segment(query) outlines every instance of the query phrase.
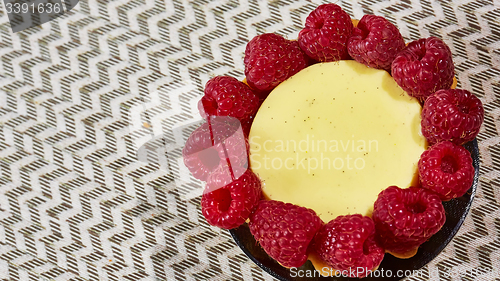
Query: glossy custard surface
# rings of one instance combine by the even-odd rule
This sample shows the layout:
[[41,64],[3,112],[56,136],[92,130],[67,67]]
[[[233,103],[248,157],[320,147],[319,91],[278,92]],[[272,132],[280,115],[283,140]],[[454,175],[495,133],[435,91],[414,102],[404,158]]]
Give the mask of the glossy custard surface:
[[415,179],[419,157],[426,147],[426,142],[420,131],[420,116],[421,108],[417,100],[408,96],[386,71],[369,68],[355,61],[345,61],[316,64],[306,68],[275,88],[261,106],[254,120],[249,137],[250,145],[250,167],[262,179],[264,196],[271,199],[287,202],[314,209],[325,223],[340,215],[359,213],[365,215],[370,215],[378,193],[390,185],[409,187]]

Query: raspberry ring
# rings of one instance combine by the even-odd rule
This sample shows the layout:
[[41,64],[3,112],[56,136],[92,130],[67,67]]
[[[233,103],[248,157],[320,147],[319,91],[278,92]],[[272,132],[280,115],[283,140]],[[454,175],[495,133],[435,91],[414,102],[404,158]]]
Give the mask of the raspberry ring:
[[[303,265],[306,252],[319,258],[334,270],[342,270],[362,266],[367,270],[363,273],[355,273],[349,277],[366,277],[370,271],[381,266],[384,250],[402,258],[412,256],[420,246],[443,227],[446,218],[441,201],[464,196],[467,187],[474,186],[474,174],[477,183],[477,160],[473,162],[469,152],[460,146],[447,141],[444,133],[457,119],[455,114],[439,120],[446,125],[434,131],[426,131],[436,144],[422,154],[419,169],[422,186],[403,189],[391,186],[380,193],[376,201],[372,219],[367,216],[356,215],[339,216],[319,228],[317,224],[304,233],[300,226],[308,225],[308,221],[319,221],[316,214],[307,220],[303,218],[309,209],[298,206],[279,205],[278,209],[289,209],[289,213],[261,215],[261,207],[276,201],[259,201],[256,191],[260,191],[260,186],[250,168],[243,174],[241,162],[248,161],[245,154],[239,158],[230,159],[233,155],[224,144],[218,153],[219,163],[228,163],[208,170],[204,162],[184,149],[183,154],[195,164],[188,167],[195,176],[199,174],[203,177],[208,173],[219,182],[215,190],[208,184],[202,202],[202,210],[209,223],[225,228],[230,229],[238,244],[238,231],[246,218],[250,216],[250,231],[268,254],[286,267]],[[314,62],[345,59],[347,52],[356,60],[368,66],[388,70],[390,61],[392,77],[411,96],[418,98],[425,106],[435,108],[432,102],[424,103],[440,95],[462,93],[474,97],[464,90],[450,90],[456,83],[450,49],[440,39],[433,37],[412,42],[403,48],[400,40],[393,40],[395,44],[387,44],[384,49],[369,49],[374,43],[383,45],[386,36],[397,38],[402,37],[386,19],[373,16],[364,16],[359,23],[352,21],[336,4],[325,4],[318,7],[306,20],[306,28],[299,33],[298,43],[270,34],[259,35],[250,42],[245,53],[246,81],[250,88],[232,80],[239,87],[238,94],[244,92],[243,97],[253,101],[256,94],[263,101],[272,89]],[[241,123],[246,137],[256,109],[253,104],[243,109],[234,96],[214,93],[220,90],[209,86],[219,81],[232,79],[217,77],[207,83],[204,97],[200,103],[200,113],[210,118],[212,113],[237,118]],[[484,111],[477,97],[473,102],[449,99],[436,112],[445,107],[447,102],[459,109],[465,122],[453,129],[459,144],[476,137],[484,117]],[[422,116],[422,128],[426,130],[436,121],[436,115],[427,114]],[[249,185],[254,186],[246,201],[238,195]],[[335,237],[348,243],[331,243],[324,237]],[[450,179],[465,180],[459,184],[449,184]],[[211,143],[215,145],[214,136],[209,123]],[[349,229],[363,230],[354,237]],[[437,167],[433,155],[441,153]],[[219,141],[224,143],[230,136],[225,136]],[[231,92],[231,88],[225,87],[222,92]],[[453,235],[461,224],[461,219],[454,230]],[[235,177],[237,169],[243,176]],[[209,102],[210,98],[224,102]],[[436,187],[433,183],[440,180],[441,184]],[[222,170],[223,176],[218,176],[217,171]],[[279,229],[273,229],[272,225],[279,225]],[[341,253],[349,253],[342,257],[337,256]],[[475,103],[471,107],[463,103]],[[296,221],[304,221],[297,226]],[[386,29],[392,32],[379,32]],[[463,210],[467,213],[468,204]],[[293,217],[292,212],[300,214]],[[235,219],[230,213],[237,214]]]

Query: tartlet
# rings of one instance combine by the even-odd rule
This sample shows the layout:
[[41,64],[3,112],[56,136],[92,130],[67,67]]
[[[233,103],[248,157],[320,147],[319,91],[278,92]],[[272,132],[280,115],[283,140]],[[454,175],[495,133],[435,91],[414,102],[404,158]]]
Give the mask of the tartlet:
[[[446,120],[441,128],[428,119],[437,120],[432,110],[437,114],[456,97],[456,114],[447,118],[460,125],[452,130],[467,130],[467,141],[476,136],[484,114],[480,100],[462,90],[451,90],[456,86],[450,50],[445,43],[434,37],[418,40],[405,45],[397,29],[381,17],[365,16],[359,21],[352,21],[336,4],[323,4],[311,13],[297,41],[285,39],[274,34],[262,34],[250,41],[245,52],[246,79],[240,82],[228,77],[217,77],[209,81],[199,107],[208,124],[193,133],[183,151],[184,161],[195,177],[202,174],[207,183],[202,200],[202,213],[211,224],[231,230],[236,241],[248,255],[248,245],[241,244],[241,238],[249,239],[240,225],[247,217],[251,232],[269,255],[278,262],[300,266],[307,254],[318,271],[325,266],[335,271],[370,264],[366,271],[375,271],[381,264],[384,251],[404,260],[416,256],[418,248],[435,233],[442,239],[449,239],[458,229],[470,205],[461,206],[462,214],[458,222],[450,222],[446,231],[445,212],[441,202],[459,197],[473,199],[465,190],[449,192],[452,196],[436,195],[437,187],[441,193],[454,186],[431,186],[432,177],[445,176],[467,181],[467,185],[474,185],[472,175],[477,175],[477,144],[473,154],[475,162],[461,145],[466,142],[459,138],[448,139]],[[281,160],[281,166],[288,169],[262,169],[264,158],[254,150],[257,146],[269,153],[267,145],[271,141],[271,151],[284,144],[276,141],[283,137],[295,139],[294,149],[287,150],[289,156],[297,156],[297,165],[301,165],[297,149],[306,154],[310,161],[323,155],[314,150],[297,148],[297,141],[306,134],[321,135],[320,139],[331,140],[340,132],[352,134],[352,140],[382,131],[386,141],[400,150],[386,146],[382,156],[371,157],[367,174],[355,172],[350,178],[340,179],[349,167],[331,173],[323,170],[317,172],[297,173]],[[261,214],[263,202],[270,200],[296,205],[297,222],[304,223],[299,215],[313,213],[323,220],[321,228],[316,227],[303,238],[297,238],[300,231],[285,213],[281,223],[269,226],[266,222],[281,221],[271,213]],[[420,156],[428,147],[427,139],[432,139],[432,147],[440,156],[433,157],[443,164],[420,185],[419,172],[431,164]],[[350,237],[344,225],[362,226],[370,233],[354,247],[348,241],[324,240],[332,235]],[[352,147],[352,152],[366,165],[366,141],[363,149]],[[405,215],[386,215],[398,204],[404,204]],[[309,185],[321,187],[319,193],[294,193],[290,190],[310,189]],[[446,153],[437,148],[441,142],[451,142]],[[347,247],[348,252],[342,258],[331,256],[344,250],[335,247]],[[421,104],[432,109],[420,119]],[[459,162],[451,151],[459,151],[466,161]],[[253,250],[250,257],[265,269],[270,267],[263,266]],[[392,41],[383,37],[386,29],[391,31]],[[357,110],[356,120],[343,118]],[[372,252],[378,254],[366,264],[366,258]],[[426,139],[422,134],[420,124],[425,122]],[[422,220],[433,214],[432,225]],[[386,47],[370,49],[374,42]],[[350,202],[337,197],[350,194]],[[366,273],[350,275],[350,277],[368,277]],[[426,98],[440,100],[425,105]],[[385,181],[395,170],[397,174],[392,180]],[[409,216],[408,228],[400,225]],[[337,203],[344,206],[336,209],[328,205]],[[317,109],[311,109],[316,101],[322,105]],[[331,33],[333,27],[346,33]],[[240,99],[251,100],[252,104],[242,103]],[[351,132],[350,128],[360,124],[360,128]],[[350,187],[352,179],[362,179]],[[411,248],[400,247],[407,241]],[[437,61],[435,70],[428,66]],[[363,198],[363,204],[356,202],[356,198]],[[370,192],[363,187],[374,185]],[[369,118],[388,115],[385,119]],[[389,194],[397,201],[388,201]],[[224,121],[221,115],[233,121]],[[259,100],[260,110],[254,103]],[[289,245],[299,245],[295,250]]]

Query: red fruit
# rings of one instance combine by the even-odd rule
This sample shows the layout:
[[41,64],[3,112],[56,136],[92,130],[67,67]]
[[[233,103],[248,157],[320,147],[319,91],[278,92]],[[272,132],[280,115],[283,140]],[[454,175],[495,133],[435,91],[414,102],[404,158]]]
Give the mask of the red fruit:
[[357,25],[348,41],[348,51],[350,56],[357,61],[372,68],[384,69],[390,71],[392,62],[396,56],[405,46],[404,40],[397,27],[386,19],[380,16],[370,15],[364,15]]
[[301,49],[311,58],[316,61],[325,62],[336,61],[349,58],[347,50],[347,41],[354,29],[350,16],[339,6],[335,4],[322,4],[309,14],[305,23],[305,28],[300,31],[298,37],[298,41]]
[[269,256],[276,260],[284,267],[301,267],[307,260],[307,249],[312,239],[323,223],[313,210],[287,203],[272,200],[270,201],[261,201],[255,211],[250,217],[249,227],[252,234]]
[[257,90],[261,99],[265,98],[268,93],[278,85],[307,66],[308,64],[308,58],[299,47],[297,42],[288,40],[278,35],[271,33],[266,33],[255,37],[248,43],[246,47],[244,60],[246,80],[250,87]]
[[374,208],[372,218],[375,223],[378,238],[384,248],[389,252],[400,255],[405,255],[417,249],[424,242],[441,229],[445,222],[446,216],[442,203],[438,195],[425,189],[414,187],[410,187],[405,189],[401,189],[395,186],[390,186],[379,194],[377,199],[374,204]]
[[[209,180],[201,200],[202,213],[209,224],[215,226],[226,229],[231,229],[239,226],[245,222],[256,207],[261,197],[261,184],[260,180],[249,168],[246,172],[226,185],[221,186],[213,181]],[[216,178],[215,175],[220,172],[225,173],[225,170],[217,170],[210,178]]]
[[217,76],[208,81],[205,86],[204,95],[199,102],[198,107],[201,115],[205,118],[208,116],[233,116],[241,121],[252,117],[257,111],[259,107],[259,98],[247,85],[233,77],[223,76]]
[[209,175],[217,168],[229,170],[237,176],[241,175],[248,166],[248,153],[249,145],[243,134],[239,120],[233,117],[212,117],[207,119],[208,122],[203,124],[191,133],[182,151],[184,163],[194,177],[205,182]]
[[337,270],[349,273],[349,277],[356,277],[360,278],[365,277],[371,271],[378,267],[383,259],[385,251],[376,241],[375,236],[375,226],[373,221],[368,217],[355,214],[353,215],[339,216],[327,223],[319,230],[314,239],[313,246],[317,253],[328,265]]
[[481,101],[475,96],[467,90],[452,89],[440,90],[428,98],[423,106],[421,123],[422,133],[431,144],[443,141],[450,141],[458,145],[460,145],[473,140],[479,132],[482,123],[484,119],[484,110]]
[[472,159],[468,150],[459,145],[454,145],[453,143],[445,141],[432,146],[422,154],[418,164],[418,168],[421,182],[423,187],[432,191],[439,195],[440,199],[444,201],[460,197],[470,188],[473,182],[475,170],[472,163]]
[[451,51],[447,45],[440,39],[435,37],[428,37],[430,38],[417,40],[412,42],[396,56],[392,64],[392,76],[401,88],[407,92],[411,96],[424,100],[432,94],[441,89],[449,89],[453,83],[454,71],[454,66]]
[[251,128],[252,125],[254,120],[254,116],[251,117],[243,121],[242,122],[242,126],[243,132],[247,138],[248,138]]

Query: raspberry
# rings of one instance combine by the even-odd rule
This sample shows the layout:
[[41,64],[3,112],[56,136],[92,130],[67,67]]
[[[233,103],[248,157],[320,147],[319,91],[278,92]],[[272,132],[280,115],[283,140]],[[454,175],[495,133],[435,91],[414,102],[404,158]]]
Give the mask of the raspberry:
[[239,120],[233,117],[212,117],[207,119],[208,122],[203,124],[192,132],[183,149],[183,159],[185,165],[193,175],[196,178],[203,181],[207,180],[208,176],[217,168],[229,170],[237,176],[241,175],[248,166],[248,153],[249,145],[243,134]]
[[357,25],[348,41],[347,47],[350,56],[357,61],[372,68],[384,69],[390,71],[392,62],[396,56],[405,46],[404,40],[397,27],[386,19],[380,16],[370,15],[364,15]]
[[315,234],[319,230],[323,223],[313,210],[287,203],[272,200],[270,201],[261,201],[255,211],[250,217],[249,227],[252,234],[269,256],[276,260],[284,267],[301,267],[307,260],[307,249]]
[[242,128],[243,132],[248,139],[248,137],[251,129],[252,123],[253,125],[254,116],[251,116],[251,117],[243,121],[242,122]]
[[[231,229],[239,226],[247,220],[252,212],[257,206],[262,194],[261,189],[261,184],[260,180],[249,168],[246,172],[226,185],[220,186],[209,180],[201,200],[202,213],[209,224],[215,226],[226,229]],[[217,170],[210,178],[216,178],[215,175],[220,172],[224,173],[226,170]]]
[[297,41],[291,41],[286,39],[281,36],[271,33],[267,33],[255,37],[248,43],[246,47],[244,60],[246,80],[250,87],[257,90],[260,98],[264,99],[271,90],[284,81],[304,68],[308,66],[308,58],[299,47]]
[[433,235],[439,231],[444,224],[446,219],[445,211],[439,196],[428,190],[416,187],[410,187],[405,189],[401,189],[395,186],[390,186],[379,194],[377,199],[374,204],[374,208],[372,216],[376,229],[379,240],[385,249],[392,254],[405,256],[409,253],[415,253],[418,247]]
[[205,118],[208,116],[231,116],[243,121],[253,116],[257,111],[259,107],[259,98],[247,85],[233,77],[223,76],[217,76],[208,81],[205,86],[204,95],[199,102],[198,107],[201,115]]
[[325,62],[336,61],[349,58],[347,50],[347,41],[353,31],[354,26],[349,15],[339,6],[335,4],[322,4],[309,14],[305,23],[305,28],[300,31],[298,37],[298,41],[301,48],[309,57],[316,61]]
[[317,253],[328,265],[337,270],[349,273],[349,277],[356,277],[360,278],[365,277],[371,271],[377,268],[382,261],[385,253],[384,249],[379,245],[375,238],[375,229],[374,222],[368,217],[355,214],[353,215],[339,216],[327,223],[319,230],[314,239],[313,246]]
[[467,90],[452,89],[440,90],[428,98],[423,106],[421,123],[422,133],[431,144],[443,141],[450,141],[458,145],[463,144],[472,140],[477,136],[484,118],[484,110],[481,101],[475,96]]
[[454,71],[454,66],[451,51],[447,45],[442,40],[435,37],[428,37],[430,38],[417,40],[412,42],[397,55],[392,64],[392,75],[399,86],[411,96],[424,100],[433,93],[441,89],[449,89],[453,83]]
[[472,159],[468,150],[459,145],[454,145],[453,143],[445,141],[431,146],[428,150],[424,151],[418,163],[418,168],[422,187],[430,190],[438,194],[441,200],[446,201],[462,196],[472,185],[474,177],[474,168],[472,164]]

